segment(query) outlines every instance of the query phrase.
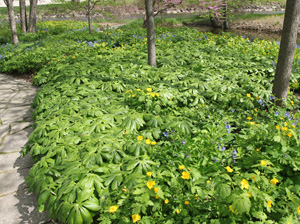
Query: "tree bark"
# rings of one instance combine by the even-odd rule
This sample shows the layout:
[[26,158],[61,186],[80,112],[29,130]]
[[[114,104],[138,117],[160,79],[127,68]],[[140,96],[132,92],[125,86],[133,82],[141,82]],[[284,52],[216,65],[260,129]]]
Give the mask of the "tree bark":
[[89,32],[91,34],[93,33],[92,20],[91,15],[92,11],[91,13],[92,9],[92,4],[91,0],[88,0],[88,10],[87,14],[88,18]]
[[36,19],[37,21],[36,17],[37,3],[38,0],[30,0],[30,8],[29,23],[29,27],[28,31],[32,33],[36,32]]
[[276,105],[282,106],[283,101],[287,98],[288,94],[288,90],[294,55],[295,48],[297,37],[297,30],[299,22],[300,8],[300,0],[287,0],[285,12],[283,28],[280,47],[278,59],[273,87],[273,91],[272,91],[276,98]]
[[224,12],[223,14],[224,18],[223,25],[223,29],[225,30],[229,29],[229,24],[227,14],[227,5],[226,0],[223,0],[223,8]]
[[147,37],[148,55],[148,64],[152,66],[156,67],[156,58],[155,39],[154,20],[153,1],[154,0],[145,0],[146,15],[147,31]]
[[20,13],[21,27],[24,33],[28,32],[27,31],[27,20],[26,9],[26,5],[25,0],[19,0],[20,9]]
[[13,5],[13,0],[5,0],[5,4],[7,5],[8,12],[10,25],[12,37],[13,44],[15,44],[15,45],[19,43],[18,37],[17,34],[16,22],[15,19]]
[[77,3],[79,4],[80,2],[80,0],[72,0],[72,2]]

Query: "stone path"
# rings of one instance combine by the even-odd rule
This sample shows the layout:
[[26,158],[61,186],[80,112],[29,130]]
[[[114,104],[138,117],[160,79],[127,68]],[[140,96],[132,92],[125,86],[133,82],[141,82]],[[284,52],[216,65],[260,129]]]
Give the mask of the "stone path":
[[30,112],[31,104],[37,90],[28,82],[21,80],[0,73],[0,224],[16,224],[27,223],[34,224],[47,223],[49,219],[46,212],[42,213],[38,213],[37,203],[38,197],[28,192],[28,187],[24,181],[29,171],[33,164],[32,158],[28,155],[21,159],[21,151],[28,139],[28,137],[33,130],[31,126],[30,118],[31,118]]

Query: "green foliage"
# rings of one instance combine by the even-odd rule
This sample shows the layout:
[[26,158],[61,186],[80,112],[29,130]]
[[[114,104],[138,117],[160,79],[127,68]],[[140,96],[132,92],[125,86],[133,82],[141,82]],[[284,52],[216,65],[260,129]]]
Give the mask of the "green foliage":
[[[168,29],[158,27],[156,40],[158,69],[147,65],[145,30],[133,25],[117,30],[109,30],[88,36],[86,31],[70,30],[41,40],[43,45],[38,45],[25,56],[19,51],[33,45],[25,42],[15,48],[10,45],[1,48],[0,52],[6,52],[0,70],[7,72],[21,69],[21,63],[25,73],[30,60],[43,64],[34,68],[37,73],[33,82],[41,87],[33,101],[35,126],[23,153],[30,153],[36,163],[27,177],[28,187],[39,195],[39,211],[48,210],[51,217],[67,223],[129,223],[133,221],[141,223],[252,223],[296,223],[300,212],[300,181],[298,173],[300,168],[299,147],[299,113],[295,111],[300,103],[292,93],[299,78],[299,50],[296,50],[291,89],[285,108],[277,108],[270,101],[275,62],[279,48],[276,43],[259,40],[252,42],[241,37],[203,33],[188,28]],[[42,52],[36,59],[31,57]]]

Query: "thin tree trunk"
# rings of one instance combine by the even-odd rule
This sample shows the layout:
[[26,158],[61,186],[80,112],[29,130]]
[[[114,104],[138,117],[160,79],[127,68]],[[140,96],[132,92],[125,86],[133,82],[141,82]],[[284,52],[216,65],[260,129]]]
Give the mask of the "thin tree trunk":
[[148,64],[152,66],[156,67],[156,59],[155,40],[154,19],[153,4],[153,0],[145,0],[146,15],[147,31],[147,37],[148,55]]
[[291,73],[297,36],[297,30],[299,22],[300,8],[300,0],[287,0],[285,12],[284,22],[281,41],[278,60],[277,64],[276,69],[275,77],[273,85],[273,93],[276,98],[276,105],[281,106],[283,102],[288,96],[288,89],[290,81],[290,75]]
[[19,43],[18,37],[17,34],[16,22],[15,19],[13,5],[13,0],[5,0],[5,2],[7,6],[9,18],[10,25],[12,37],[13,44],[15,44],[15,45]]
[[88,14],[87,12],[88,16],[88,22],[89,28],[89,32],[91,35],[93,31],[92,22],[91,14],[92,4],[91,0],[88,0]]
[[25,0],[19,0],[20,9],[20,13],[21,27],[24,33],[25,32],[26,34],[27,30],[27,22],[26,9],[26,5]]
[[223,25],[223,29],[225,30],[229,29],[229,26],[227,14],[227,5],[226,0],[223,0],[223,5],[224,15],[223,13],[224,18]]
[[32,33],[36,32],[36,18],[37,2],[39,0],[30,0],[30,8],[29,23],[29,27],[28,31]]

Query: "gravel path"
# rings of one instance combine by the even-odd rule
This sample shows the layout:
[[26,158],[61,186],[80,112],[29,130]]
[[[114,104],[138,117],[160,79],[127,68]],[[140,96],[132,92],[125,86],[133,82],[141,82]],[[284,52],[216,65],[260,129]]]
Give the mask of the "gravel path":
[[33,164],[32,158],[28,155],[21,159],[21,151],[28,139],[28,137],[33,130],[31,126],[30,112],[32,100],[36,93],[36,89],[28,82],[9,76],[0,73],[0,214],[0,224],[15,224],[26,223],[35,224],[46,223],[49,219],[47,213],[39,213],[37,206],[37,197],[31,193],[28,192],[28,187],[24,181],[29,171]]

